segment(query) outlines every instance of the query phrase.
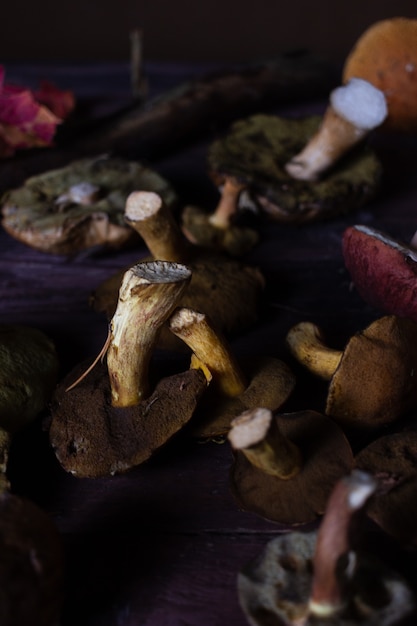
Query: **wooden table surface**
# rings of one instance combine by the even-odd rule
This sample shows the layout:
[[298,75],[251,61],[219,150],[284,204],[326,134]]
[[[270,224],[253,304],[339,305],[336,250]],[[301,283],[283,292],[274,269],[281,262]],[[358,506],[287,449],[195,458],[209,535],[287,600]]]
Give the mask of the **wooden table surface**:
[[[244,626],[247,622],[237,602],[236,573],[282,529],[276,524],[239,509],[229,490],[230,449],[227,443],[198,443],[178,437],[150,461],[125,475],[102,479],[77,479],[62,470],[51,451],[41,419],[14,441],[10,462],[10,476],[14,491],[33,500],[51,514],[63,538],[66,555],[66,584],[62,626]],[[357,213],[324,222],[301,226],[262,223],[260,244],[244,257],[246,262],[260,267],[267,281],[256,326],[230,341],[237,356],[266,354],[284,359],[297,373],[297,387],[285,410],[312,408],[323,411],[324,385],[303,374],[287,353],[283,339],[291,325],[306,319],[319,323],[333,347],[342,347],[353,332],[361,329],[380,314],[362,301],[352,287],[341,254],[341,235],[348,225],[363,222],[408,242],[417,226],[417,137],[379,135],[372,139],[385,168],[381,193],[373,203]],[[107,334],[107,321],[89,308],[88,299],[93,289],[116,270],[138,261],[147,251],[139,249],[116,253],[83,254],[73,258],[53,256],[33,250],[0,231],[0,324],[19,323],[40,328],[55,341],[61,362],[62,375],[81,360],[97,355]],[[207,177],[205,161],[207,138],[152,163],[175,186],[182,200],[213,208],[218,194]],[[79,98],[103,110],[120,105],[127,96],[129,87],[127,67],[113,65],[107,72],[97,68],[77,74],[76,68],[54,69],[53,80],[73,86]],[[184,80],[190,68],[153,67],[150,75],[160,87]],[[325,100],[283,106],[279,113],[293,115],[324,110]],[[11,67],[10,79],[35,80],[43,68]]]

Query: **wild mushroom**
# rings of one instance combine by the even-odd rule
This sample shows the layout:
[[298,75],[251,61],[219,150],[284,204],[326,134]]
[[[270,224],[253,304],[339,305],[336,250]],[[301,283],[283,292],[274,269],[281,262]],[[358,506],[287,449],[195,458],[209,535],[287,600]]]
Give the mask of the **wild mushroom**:
[[273,521],[292,527],[314,522],[324,513],[326,502],[337,481],[353,468],[353,456],[349,443],[339,426],[329,418],[314,411],[305,411],[277,415],[265,408],[256,408],[245,412],[233,420],[228,437],[234,452],[234,461],[231,472],[231,489],[240,507]]
[[291,328],[287,334],[287,345],[296,359],[314,374],[329,382],[325,412],[344,427],[361,430],[374,430],[396,420],[417,405],[417,387],[415,383],[415,373],[417,365],[417,323],[397,316],[386,316],[376,320],[363,330],[354,334],[347,343],[343,351],[330,349],[325,344],[320,329],[312,322],[302,322]]
[[415,598],[411,587],[404,577],[361,545],[357,535],[363,534],[360,522],[365,508],[372,498],[377,484],[371,475],[356,470],[338,481],[329,497],[324,516],[318,530],[307,533],[295,532],[285,533],[270,541],[260,555],[238,573],[238,592],[240,604],[251,626],[306,626],[310,625],[351,626],[358,624],[365,626],[388,626],[392,624],[401,623],[415,612]]
[[[153,259],[185,263],[192,270],[191,282],[181,297],[181,305],[203,311],[209,315],[220,329],[227,334],[239,332],[253,324],[257,318],[259,297],[264,286],[264,279],[259,269],[244,264],[238,261],[191,244],[186,240],[172,214],[161,196],[153,192],[131,192],[127,199],[125,209],[126,222],[145,240]],[[96,311],[105,312],[109,318],[114,312],[121,280],[123,275],[123,271],[112,276],[98,287],[92,295],[91,304]],[[184,344],[165,328],[161,332],[158,345],[168,349],[184,349]]]
[[173,207],[178,199],[168,182],[155,171],[137,162],[103,156],[76,160],[65,167],[53,170],[28,178],[21,187],[6,192],[1,199],[2,225],[11,236],[36,249],[53,254],[71,255],[81,251],[99,246],[112,249],[119,249],[135,242],[137,235],[124,223],[123,214],[125,201],[128,194],[135,189],[154,190],[161,194],[168,206]]
[[203,370],[211,384],[203,402],[198,408],[192,424],[193,434],[202,439],[215,439],[226,435],[229,431],[232,420],[244,410],[261,405],[274,410],[283,405],[295,387],[295,378],[289,367],[278,359],[270,357],[253,358],[244,364],[239,362],[233,354],[229,344],[206,314],[180,306],[169,318],[169,329],[189,346],[193,352],[191,366]]
[[285,167],[289,175],[298,180],[315,181],[334,166],[340,159],[369,134],[371,130],[381,125],[387,116],[387,107],[384,93],[369,82],[359,78],[351,78],[348,83],[333,90],[330,95],[330,102],[318,131],[311,138],[299,153],[292,157]]
[[409,317],[417,321],[417,280],[416,276],[417,268],[417,251],[412,244],[406,244],[377,229],[364,225],[354,225],[344,230],[342,245],[344,261],[353,283],[357,291],[364,301],[386,313]]
[[[210,146],[208,156],[210,174],[217,187],[232,179],[247,187],[239,196],[239,201],[235,206],[235,214],[239,213],[241,204],[248,207],[248,200],[253,212],[283,223],[303,223],[326,218],[357,209],[375,197],[380,185],[382,168],[379,160],[369,146],[364,144],[351,153],[321,180],[313,182],[297,180],[286,171],[285,166],[294,155],[300,152],[309,140],[317,131],[321,122],[321,116],[311,116],[299,119],[288,119],[274,115],[259,114],[238,121],[232,125],[229,132]],[[187,220],[186,227],[189,231],[191,227]]]
[[367,80],[384,93],[387,103],[388,114],[383,127],[408,132],[415,132],[417,128],[417,49],[416,45],[417,29],[417,19],[402,17],[394,17],[375,22],[360,36],[344,63],[343,72],[343,80],[348,81],[353,77],[357,77]]
[[51,444],[59,461],[64,469],[79,477],[94,477],[124,472],[144,462],[187,423],[207,385],[205,376],[201,371],[191,370],[160,379],[151,370],[152,354],[162,325],[172,312],[191,278],[191,271],[182,264],[156,261],[134,265],[125,273],[120,290],[118,305],[110,324],[107,352],[107,365],[98,365],[79,382],[85,364],[71,372],[58,387],[52,406],[52,419],[49,432]]
[[38,626],[53,626],[59,619],[63,598],[63,555],[61,539],[52,519],[36,505],[25,498],[12,493],[7,474],[10,447],[16,434],[36,419],[46,407],[57,379],[59,363],[53,342],[42,332],[34,328],[12,325],[1,325],[0,330],[0,549],[2,555],[0,569],[1,592],[0,597],[0,621],[3,626],[12,626],[29,623]]
[[399,432],[387,434],[375,440],[359,451],[355,458],[355,466],[359,469],[371,473],[378,479],[379,487],[368,507],[367,513],[388,535],[393,536],[398,543],[409,550],[417,548],[417,431],[412,427],[408,427]]

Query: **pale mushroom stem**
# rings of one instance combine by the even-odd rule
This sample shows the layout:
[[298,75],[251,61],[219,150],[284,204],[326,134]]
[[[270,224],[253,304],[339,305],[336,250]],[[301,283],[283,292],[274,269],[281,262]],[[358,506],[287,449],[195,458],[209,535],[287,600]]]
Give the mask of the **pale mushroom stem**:
[[215,210],[209,217],[209,222],[214,226],[218,228],[227,229],[230,225],[231,219],[237,212],[240,193],[246,188],[245,184],[238,182],[234,177],[226,177],[221,190],[221,198]]
[[196,358],[192,362],[192,367],[201,368],[208,371],[219,391],[225,395],[231,397],[239,395],[246,389],[247,383],[243,374],[225,339],[214,327],[206,315],[185,307],[179,307],[169,319],[169,329],[190,347]]
[[330,103],[325,113],[319,130],[310,140],[303,149],[286,164],[285,169],[292,177],[300,180],[315,181],[325,172],[337,163],[339,159],[367,136],[370,132],[384,121],[387,115],[387,107],[384,93],[365,80],[353,78],[349,83],[334,90],[330,96]]
[[331,379],[339,364],[343,354],[342,351],[332,349],[325,345],[319,328],[314,324],[310,322],[301,322],[290,329],[286,337],[286,342],[291,352],[296,359],[311,372],[323,379],[327,381]]
[[313,560],[313,579],[309,602],[309,613],[321,618],[331,617],[343,609],[348,600],[346,586],[349,580],[353,575],[355,567],[355,552],[352,551],[351,544],[352,525],[356,520],[356,513],[362,509],[377,487],[377,482],[370,474],[355,469],[350,475],[343,478],[337,483],[328,501],[325,513],[318,532]]
[[127,197],[125,208],[125,221],[142,237],[154,259],[182,263],[187,261],[189,254],[189,246],[176,222],[172,213],[157,193],[145,191],[134,191]]
[[168,318],[178,303],[191,278],[191,271],[184,265],[163,261],[136,264],[124,274],[119,293],[118,304],[110,325],[109,347],[107,353],[107,362],[113,406],[124,407],[139,404],[149,393],[148,373],[150,360],[162,325]]
[[232,421],[228,437],[233,449],[239,450],[244,454],[251,464],[266,473],[283,480],[287,480],[298,474],[302,466],[302,459],[300,449],[281,432],[272,412],[265,408],[256,408],[244,412]]

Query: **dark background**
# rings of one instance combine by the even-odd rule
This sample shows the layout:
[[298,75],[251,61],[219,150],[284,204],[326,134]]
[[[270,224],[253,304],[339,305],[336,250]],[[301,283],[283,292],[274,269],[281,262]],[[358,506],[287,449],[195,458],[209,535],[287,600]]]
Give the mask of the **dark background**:
[[237,62],[271,57],[297,48],[306,48],[337,61],[342,60],[360,34],[374,21],[397,15],[417,18],[416,0],[379,1],[353,0],[344,3],[333,0],[302,1],[250,0],[243,3],[236,0],[214,0],[203,2],[192,0],[117,0],[72,0],[68,2],[37,0],[37,2],[4,2],[0,30],[0,62],[25,60],[38,61],[121,61],[129,59],[129,34],[134,28],[143,30],[145,58],[154,61]]

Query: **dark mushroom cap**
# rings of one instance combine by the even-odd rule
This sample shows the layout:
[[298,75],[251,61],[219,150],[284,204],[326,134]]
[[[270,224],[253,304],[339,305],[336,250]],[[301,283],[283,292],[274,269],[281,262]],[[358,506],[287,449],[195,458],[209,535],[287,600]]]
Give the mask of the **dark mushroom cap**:
[[0,548],[1,552],[0,575],[0,623],[4,626],[51,626],[58,624],[63,600],[63,550],[58,532],[49,516],[28,500],[4,492],[0,496]]
[[271,115],[256,115],[234,123],[227,135],[212,144],[209,150],[209,165],[214,181],[219,185],[227,174],[247,184],[251,194],[270,217],[278,221],[289,222],[304,222],[328,217],[357,209],[371,200],[379,189],[381,174],[381,165],[369,147],[362,145],[344,158],[320,181],[312,183],[294,179],[285,170],[285,164],[301,150],[318,129],[321,119],[318,115],[302,119],[286,119]]
[[368,226],[356,225],[346,229],[343,235],[343,253],[345,265],[360,296],[369,304],[387,313],[410,317],[417,320],[417,251],[403,243],[378,230]]
[[[157,191],[169,206],[173,206],[177,200],[175,193],[167,181],[154,171],[137,162],[101,156],[95,158],[78,160],[65,167],[28,178],[22,187],[6,192],[1,201],[3,218],[2,225],[10,235],[36,249],[53,254],[73,254],[83,250],[97,246],[118,249],[138,240],[138,236],[124,221],[125,200],[130,192],[140,189]],[[69,192],[70,186],[86,182],[98,187],[97,198],[88,204],[69,202],[61,204],[56,200]]]
[[329,386],[326,407],[326,413],[343,425],[366,429],[376,428],[395,420],[417,404],[417,386],[415,382],[415,373],[417,369],[417,323],[411,320],[394,316],[386,316],[376,320],[365,329],[353,335],[346,346],[338,367],[333,376]]
[[300,449],[302,460],[302,468],[298,474],[286,481],[269,475],[252,465],[241,451],[235,451],[233,465],[231,469],[231,489],[238,503],[244,510],[248,510],[270,520],[294,527],[316,521],[324,512],[327,500],[336,482],[351,471],[353,464],[353,455],[349,444],[341,429],[329,418],[314,411],[302,411],[298,413],[275,415],[280,431]]
[[49,432],[50,442],[59,461],[65,470],[79,477],[91,477],[106,476],[124,472],[146,461],[189,421],[207,384],[204,374],[198,370],[190,370],[160,379],[153,387],[153,393],[138,405],[120,408],[111,406],[111,393],[106,366],[98,365],[73,389],[66,391],[67,387],[87,369],[87,364],[77,366],[58,386],[51,408],[52,418]]

